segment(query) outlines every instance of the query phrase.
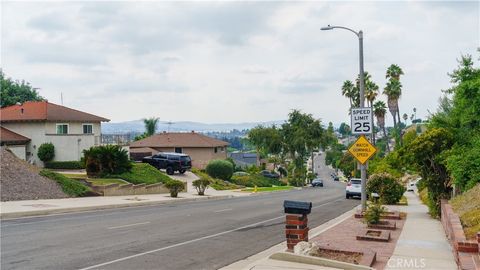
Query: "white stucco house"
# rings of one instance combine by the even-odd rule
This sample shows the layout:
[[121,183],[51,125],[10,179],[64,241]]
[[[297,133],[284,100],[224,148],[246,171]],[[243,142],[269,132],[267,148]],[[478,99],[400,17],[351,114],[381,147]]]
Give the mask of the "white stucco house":
[[101,135],[101,122],[106,122],[111,120],[105,118],[48,102],[49,101],[40,101],[38,102],[26,102],[23,104],[5,107],[0,109],[0,128],[1,145],[7,147],[16,155],[21,158],[39,166],[43,165],[37,155],[38,147],[43,143],[52,143],[55,147],[55,161],[71,161],[80,160],[82,155],[82,151],[96,145],[100,145]]

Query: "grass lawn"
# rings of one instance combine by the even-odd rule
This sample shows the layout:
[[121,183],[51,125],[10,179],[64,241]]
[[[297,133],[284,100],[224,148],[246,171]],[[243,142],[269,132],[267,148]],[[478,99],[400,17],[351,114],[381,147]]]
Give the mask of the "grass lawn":
[[150,165],[146,163],[134,163],[130,172],[126,172],[121,174],[115,175],[109,175],[105,178],[119,178],[127,181],[134,184],[140,184],[144,183],[147,184],[164,183],[172,179],[169,176]]
[[109,178],[94,178],[90,179],[87,179],[87,181],[91,183],[94,186],[103,186],[111,184],[121,184],[119,185],[125,184],[129,184],[129,183],[121,179]]
[[[271,187],[259,187],[257,188],[257,192],[268,192],[281,191],[293,189],[293,186],[275,186]],[[254,188],[246,188],[241,190],[241,191],[246,192],[253,192],[254,190]]]
[[82,179],[86,179],[87,177],[87,175],[85,174],[74,174],[64,173],[60,173],[63,175],[69,178]]

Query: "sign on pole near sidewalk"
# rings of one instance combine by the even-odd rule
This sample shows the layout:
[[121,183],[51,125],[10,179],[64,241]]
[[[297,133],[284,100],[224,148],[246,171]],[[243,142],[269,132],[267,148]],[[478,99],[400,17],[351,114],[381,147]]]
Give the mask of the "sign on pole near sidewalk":
[[377,150],[367,139],[366,137],[362,135],[355,142],[348,150],[355,158],[356,159],[363,165],[374,155]]
[[372,109],[368,107],[363,107],[365,108],[352,108],[351,111],[351,124],[352,134],[371,134],[373,131],[373,114]]

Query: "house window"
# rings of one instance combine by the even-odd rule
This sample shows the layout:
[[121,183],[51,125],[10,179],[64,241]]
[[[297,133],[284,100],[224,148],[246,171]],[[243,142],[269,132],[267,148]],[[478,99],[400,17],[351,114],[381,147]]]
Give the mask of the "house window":
[[225,151],[224,147],[220,147],[220,151],[223,153]]
[[218,148],[216,146],[214,149],[214,153],[217,153],[218,152]]
[[175,147],[175,153],[183,153],[183,149],[180,147]]
[[68,134],[68,126],[69,128],[68,124],[56,124],[56,134]]
[[83,126],[83,134],[93,134],[93,125],[91,124],[85,124],[81,125]]

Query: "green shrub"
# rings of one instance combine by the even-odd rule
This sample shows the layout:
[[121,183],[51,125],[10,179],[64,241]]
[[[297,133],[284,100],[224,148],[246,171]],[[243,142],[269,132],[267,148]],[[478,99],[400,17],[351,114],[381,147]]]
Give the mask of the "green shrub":
[[386,209],[379,203],[372,203],[374,204],[370,204],[364,214],[364,219],[367,224],[378,224],[380,220],[382,215],[386,212]]
[[228,190],[241,188],[241,187],[224,180],[212,178],[206,173],[204,171],[193,168],[191,171],[196,175],[201,178],[209,179],[210,183],[210,187],[211,187],[216,190]]
[[282,182],[277,179],[268,178],[261,175],[249,175],[247,176],[233,176],[230,181],[235,184],[248,187],[255,187],[253,186],[262,187],[272,187],[272,185],[278,186],[282,186],[286,184]]
[[55,152],[54,145],[51,143],[44,143],[39,146],[37,155],[41,161],[46,162],[53,160],[53,159],[55,156]]
[[129,159],[127,151],[123,149],[117,145],[107,145],[103,146],[95,146],[83,151],[85,164],[86,169],[88,176],[103,176],[107,174],[120,174],[128,171],[132,168],[132,164]]
[[50,162],[45,162],[45,168],[52,169],[83,169],[85,168],[84,163],[83,163],[80,161],[48,161]]
[[370,177],[367,183],[367,187],[366,188],[367,194],[375,193],[379,194],[380,198],[380,202],[383,204],[396,204],[401,198],[406,190],[404,186],[399,183],[396,178],[386,173],[382,173],[380,174],[375,174]]
[[193,181],[192,184],[196,189],[198,193],[198,195],[204,195],[205,190],[206,190],[211,183],[210,179],[203,177],[199,179]]
[[170,191],[171,198],[172,197],[177,197],[179,192],[183,190],[184,188],[184,184],[182,181],[176,180],[171,180],[167,182],[166,181],[165,185]]
[[213,160],[208,163],[208,164],[206,168],[206,173],[207,171],[208,175],[214,178],[218,178],[224,180],[225,180],[229,181],[233,174],[233,166],[229,161],[223,160]]
[[142,184],[142,183],[146,184],[165,183],[172,180],[170,177],[154,167],[149,164],[145,163],[134,163],[130,171],[127,171],[120,174],[114,174],[104,176],[110,178],[119,178],[127,181],[133,184]]
[[60,185],[64,193],[65,193],[70,196],[75,197],[85,196],[86,195],[91,191],[90,188],[84,185],[78,181],[71,179],[63,175],[46,169],[42,169],[39,174],[42,176],[46,177],[55,181]]

